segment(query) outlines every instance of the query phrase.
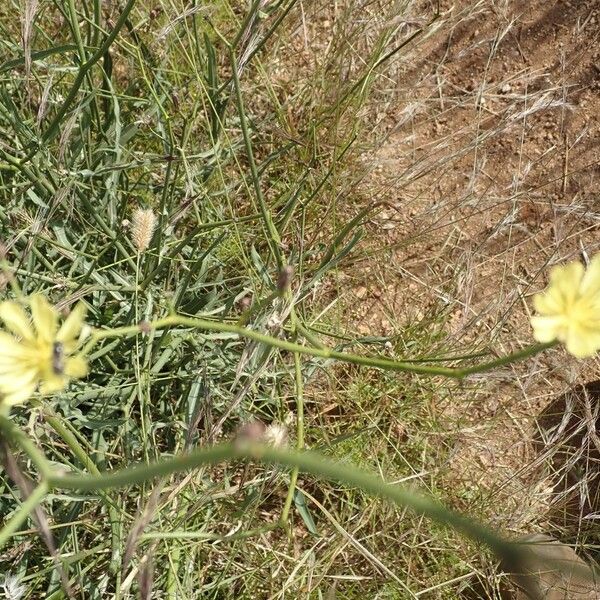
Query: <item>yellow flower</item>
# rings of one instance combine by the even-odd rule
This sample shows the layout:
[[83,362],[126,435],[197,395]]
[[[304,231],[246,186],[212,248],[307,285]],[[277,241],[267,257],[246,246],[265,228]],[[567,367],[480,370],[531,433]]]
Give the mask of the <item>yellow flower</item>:
[[19,304],[12,301],[0,302],[0,318],[11,333],[0,331],[0,405],[12,405],[24,402],[33,394],[38,387],[42,394],[49,394],[65,388],[70,378],[84,377],[87,373],[87,362],[82,356],[74,354],[77,348],[80,334],[84,323],[85,309],[83,303],[76,306],[59,328],[58,324],[59,312],[50,305],[44,296],[37,294],[29,298],[32,322]]
[[539,315],[531,318],[535,340],[544,343],[558,340],[565,344],[568,352],[579,358],[593,356],[600,348],[600,254],[595,254],[586,271],[581,263],[575,262],[553,268],[550,273],[550,282],[547,289],[534,297],[534,306]]

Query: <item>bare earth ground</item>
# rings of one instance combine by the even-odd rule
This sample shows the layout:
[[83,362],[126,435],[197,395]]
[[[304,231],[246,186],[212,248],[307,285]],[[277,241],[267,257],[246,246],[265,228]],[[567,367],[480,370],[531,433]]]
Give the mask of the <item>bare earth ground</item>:
[[[394,334],[405,322],[422,316],[432,304],[449,307],[447,328],[457,349],[478,341],[505,353],[532,342],[528,319],[532,294],[544,287],[549,266],[569,260],[585,260],[598,251],[600,216],[598,193],[600,146],[600,6],[595,1],[467,2],[442,2],[441,10],[467,14],[444,40],[435,35],[407,64],[413,67],[388,80],[392,99],[381,111],[390,135],[375,156],[364,157],[376,165],[373,176],[364,182],[364,193],[388,203],[371,225],[374,239],[383,241],[350,277],[357,303],[355,320],[364,324],[364,332]],[[489,508],[491,522],[516,533],[546,527],[544,515],[562,500],[560,476],[552,477],[531,442],[537,434],[536,416],[558,395],[574,384],[598,378],[598,360],[576,361],[559,349],[517,366],[482,377],[476,403],[439,406],[456,428],[447,432],[453,439],[453,458],[445,475],[449,486],[457,483],[472,488],[476,501]]]

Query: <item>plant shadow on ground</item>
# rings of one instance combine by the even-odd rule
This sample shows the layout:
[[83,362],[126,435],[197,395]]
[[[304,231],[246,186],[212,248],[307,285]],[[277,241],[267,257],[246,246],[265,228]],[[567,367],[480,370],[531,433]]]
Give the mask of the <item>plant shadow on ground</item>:
[[[588,568],[598,569],[600,554],[600,536],[596,522],[600,509],[600,438],[597,432],[600,427],[600,379],[579,385],[559,395],[549,403],[536,419],[536,434],[533,441],[537,454],[536,462],[541,475],[554,489],[553,501],[538,528],[542,527],[547,540],[561,545],[554,557],[567,556],[563,560],[564,571],[548,562],[542,554],[541,575],[535,580],[544,583],[553,582],[557,589],[553,592],[546,591],[543,597],[558,600],[593,599],[599,594],[594,587],[594,578]],[[475,585],[463,596],[471,600],[484,600],[492,596],[504,600],[525,600],[525,593],[511,585],[508,577],[501,579],[496,589],[492,591],[487,580]],[[569,571],[576,563],[583,573],[572,575]]]
[[571,388],[547,406],[538,418],[538,434],[534,440],[543,466],[548,469],[555,494],[548,516],[548,520],[562,540],[572,545],[590,547],[587,551],[589,558],[599,560],[600,538],[596,522],[600,509],[600,438],[597,433],[600,426],[600,379]]

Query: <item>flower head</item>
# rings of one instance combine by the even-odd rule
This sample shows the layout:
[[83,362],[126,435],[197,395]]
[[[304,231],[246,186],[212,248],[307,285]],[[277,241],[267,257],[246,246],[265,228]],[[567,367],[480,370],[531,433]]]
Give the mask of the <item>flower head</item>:
[[147,209],[137,208],[133,214],[132,219],[131,233],[133,242],[140,253],[144,252],[148,249],[157,225],[157,219],[152,209]]
[[275,422],[267,427],[263,435],[263,440],[265,444],[278,448],[286,447],[288,436],[287,428],[282,423]]
[[50,305],[44,296],[37,294],[30,297],[31,321],[19,303],[12,301],[0,302],[0,318],[10,332],[0,331],[0,404],[13,405],[26,401],[38,387],[42,394],[49,394],[65,388],[71,378],[78,378],[87,375],[87,363],[83,356],[75,354],[84,322],[85,308],[83,304],[77,305],[58,328],[59,312]]
[[600,254],[596,254],[592,259],[586,271],[579,261],[555,267],[550,271],[550,282],[547,289],[534,297],[534,306],[538,315],[531,318],[535,340],[545,343],[557,340],[565,344],[568,352],[579,358],[593,356],[600,348]]
[[24,585],[21,585],[19,578],[9,573],[7,573],[4,577],[2,585],[4,596],[7,600],[20,600],[24,595],[27,590]]

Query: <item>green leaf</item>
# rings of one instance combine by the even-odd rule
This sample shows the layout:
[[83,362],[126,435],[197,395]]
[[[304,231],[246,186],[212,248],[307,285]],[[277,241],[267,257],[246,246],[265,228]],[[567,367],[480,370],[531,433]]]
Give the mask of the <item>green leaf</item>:
[[308,530],[311,534],[315,535],[319,534],[317,528],[313,518],[306,503],[304,494],[301,491],[297,490],[294,493],[294,503]]

